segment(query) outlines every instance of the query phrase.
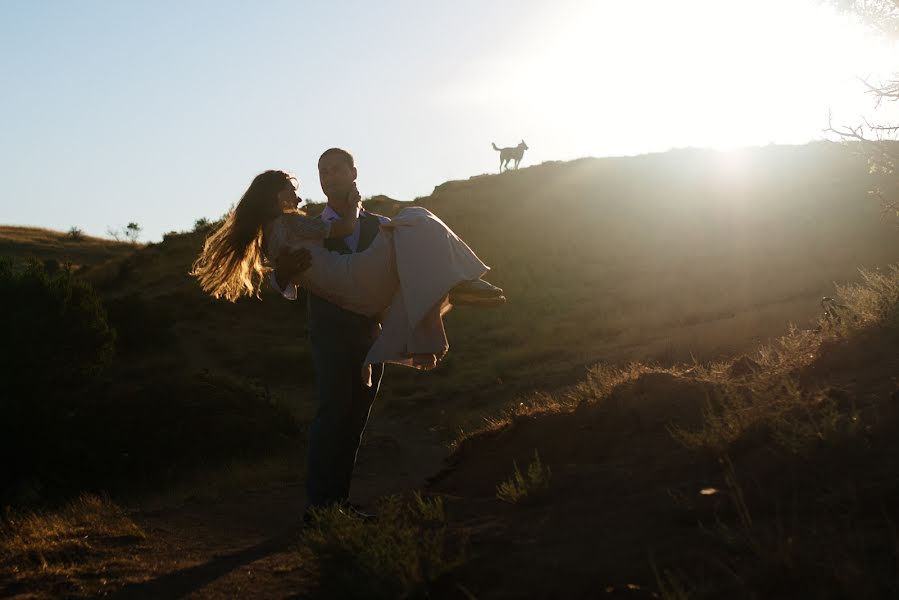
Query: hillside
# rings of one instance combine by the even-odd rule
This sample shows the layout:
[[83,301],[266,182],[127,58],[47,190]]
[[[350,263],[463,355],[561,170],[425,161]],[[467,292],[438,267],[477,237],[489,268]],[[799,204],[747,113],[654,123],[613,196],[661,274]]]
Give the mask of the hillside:
[[75,237],[65,233],[40,228],[0,225],[0,257],[7,257],[17,260],[37,259],[41,261],[55,260],[62,264],[69,263],[76,267],[97,265],[111,259],[127,255],[135,251],[138,247],[133,244],[82,235]]
[[[623,370],[595,369],[573,389],[521,408],[500,424],[464,441],[428,491],[446,498],[456,535],[467,535],[472,550],[465,565],[450,576],[438,597],[458,597],[458,581],[476,598],[590,598],[602,590],[610,598],[889,598],[899,592],[895,566],[895,521],[898,496],[897,432],[899,425],[899,271],[894,271],[879,294],[884,313],[860,327],[790,335],[761,353],[720,364],[679,368],[638,365]],[[500,485],[512,481],[516,468],[527,475],[516,484],[516,494],[499,495]]]
[[[792,322],[805,327],[821,313],[820,297],[833,294],[833,282],[857,281],[859,266],[880,267],[899,258],[899,237],[894,226],[881,220],[878,205],[867,192],[882,183],[850,147],[826,142],[803,146],[772,146],[733,153],[687,150],[625,158],[584,159],[566,163],[549,163],[499,175],[484,175],[438,185],[431,196],[417,199],[458,232],[493,269],[488,278],[506,289],[510,302],[503,310],[486,312],[460,308],[446,318],[451,350],[443,365],[433,374],[389,368],[380,402],[402,415],[418,414],[450,436],[498,409],[524,389],[556,386],[575,380],[587,365],[640,359],[672,362],[713,359],[755,349]],[[288,394],[296,414],[307,414],[311,363],[303,338],[304,310],[271,295],[230,305],[204,298],[187,273],[205,235],[201,232],[175,235],[87,273],[110,301],[128,297],[169,314],[176,344],[165,350],[165,362],[222,371],[279,386],[300,386],[305,392]],[[372,208],[389,215],[404,205],[381,197]]]
[[[833,282],[857,281],[859,266],[883,266],[899,258],[899,238],[893,225],[880,220],[879,207],[867,192],[882,184],[850,146],[819,142],[805,146],[773,146],[731,153],[689,149],[625,158],[582,159],[444,183],[416,203],[431,209],[463,237],[493,269],[488,278],[508,290],[509,304],[503,310],[486,312],[458,309],[446,318],[451,350],[443,365],[433,375],[391,367],[385,379],[381,402],[406,415],[413,409],[449,435],[494,411],[523,390],[574,381],[586,365],[643,359],[670,362],[712,359],[755,349],[763,341],[782,333],[786,322],[805,326],[821,313],[820,298],[833,292]],[[233,305],[204,298],[187,273],[207,232],[178,233],[129,254],[130,245],[103,241],[66,242],[65,235],[34,231],[28,238],[8,227],[1,232],[3,252],[58,257],[71,252],[72,261],[95,265],[85,273],[109,302],[151,317],[148,322],[119,323],[127,344],[133,338],[130,368],[145,371],[141,361],[218,371],[278,386],[300,386],[305,392],[289,394],[295,414],[308,415],[311,372],[302,307],[265,293],[264,301],[245,300]],[[173,333],[166,347],[143,343],[150,325]],[[390,215],[405,205],[379,196],[369,208]]]
[[[586,159],[445,183],[415,202],[436,212],[494,268],[489,278],[505,288],[511,302],[500,310],[455,309],[447,318],[451,355],[433,374],[390,368],[357,462],[351,499],[377,511],[380,519],[368,524],[331,510],[300,534],[302,430],[313,408],[303,306],[264,292],[262,301],[218,302],[203,296],[186,273],[207,232],[183,233],[78,271],[99,290],[117,333],[115,361],[103,378],[74,397],[73,409],[34,433],[41,472],[9,496],[46,507],[52,492],[113,491],[113,499],[87,494],[43,514],[8,510],[0,523],[0,595],[139,598],[176,597],[540,597],[894,597],[899,591],[895,568],[896,447],[899,399],[899,231],[883,220],[868,190],[895,182],[874,176],[847,145],[814,144],[726,153],[688,150],[628,158]],[[380,196],[369,207],[389,216],[405,206]],[[821,295],[837,297],[839,314],[822,319]]]

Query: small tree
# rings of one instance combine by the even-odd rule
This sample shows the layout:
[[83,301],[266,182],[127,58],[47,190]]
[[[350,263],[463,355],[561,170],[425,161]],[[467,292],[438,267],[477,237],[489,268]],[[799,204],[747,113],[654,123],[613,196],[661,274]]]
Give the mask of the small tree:
[[71,240],[75,241],[79,241],[83,239],[83,232],[79,227],[74,226],[69,229],[67,233],[67,237]]
[[127,239],[132,243],[137,243],[142,230],[138,223],[134,222],[130,222],[126,227],[124,233]]

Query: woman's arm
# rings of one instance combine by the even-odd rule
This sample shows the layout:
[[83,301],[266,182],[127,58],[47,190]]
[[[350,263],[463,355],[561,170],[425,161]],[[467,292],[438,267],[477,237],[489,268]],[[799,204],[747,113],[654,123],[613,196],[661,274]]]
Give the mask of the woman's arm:
[[330,230],[327,236],[329,238],[344,238],[352,235],[358,219],[358,215],[361,208],[361,197],[354,183],[352,188],[348,194],[345,205],[340,212],[342,216],[339,220],[330,221]]

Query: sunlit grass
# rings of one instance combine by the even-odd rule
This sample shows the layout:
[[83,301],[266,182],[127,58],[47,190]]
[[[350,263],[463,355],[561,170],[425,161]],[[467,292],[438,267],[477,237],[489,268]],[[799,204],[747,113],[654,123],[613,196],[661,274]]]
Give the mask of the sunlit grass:
[[747,377],[735,379],[720,364],[707,367],[698,366],[693,375],[716,384],[714,397],[710,398],[702,428],[692,431],[676,425],[672,426],[672,435],[686,446],[721,453],[750,431],[767,427],[775,442],[793,452],[799,452],[813,444],[824,442],[836,443],[857,431],[859,424],[858,410],[851,406],[841,406],[842,400],[838,392],[803,388],[798,381],[799,371],[817,359],[823,346],[851,336],[869,327],[897,328],[899,308],[899,267],[894,265],[883,271],[861,270],[862,283],[837,286],[837,298],[842,311],[838,320],[823,318],[815,330],[801,330],[791,325],[787,334],[761,347],[755,359],[756,368],[747,373]]
[[27,582],[36,588],[77,589],[83,584],[82,577],[96,585],[98,573],[103,578],[103,573],[130,569],[140,561],[133,553],[122,549],[144,539],[146,535],[121,507],[104,497],[84,494],[57,511],[37,512],[16,512],[8,510],[0,523],[0,571],[7,573],[14,581]]
[[590,368],[583,379],[574,385],[550,392],[535,391],[518,397],[499,412],[483,417],[480,427],[459,431],[451,447],[457,448],[467,437],[512,426],[518,418],[548,413],[571,412],[584,403],[601,404],[617,389],[646,375],[660,374],[711,385],[706,402],[703,422],[699,430],[673,422],[669,428],[676,439],[690,448],[721,452],[748,433],[763,427],[768,427],[777,443],[795,452],[821,441],[835,442],[854,432],[859,421],[856,414],[839,405],[840,399],[823,390],[802,389],[797,380],[798,370],[811,364],[818,357],[822,346],[874,325],[896,326],[899,322],[899,267],[894,265],[882,271],[861,270],[861,283],[837,286],[836,301],[843,307],[840,320],[822,319],[815,329],[801,329],[790,324],[786,334],[762,345],[754,355],[739,355],[729,359],[704,363],[699,361],[664,366],[637,361],[621,366],[600,363]]
[[87,265],[96,265],[113,258],[131,254],[138,246],[127,243],[84,235],[72,236],[65,232],[37,228],[0,225],[0,255],[20,259],[56,260],[63,264],[70,264],[75,268]]

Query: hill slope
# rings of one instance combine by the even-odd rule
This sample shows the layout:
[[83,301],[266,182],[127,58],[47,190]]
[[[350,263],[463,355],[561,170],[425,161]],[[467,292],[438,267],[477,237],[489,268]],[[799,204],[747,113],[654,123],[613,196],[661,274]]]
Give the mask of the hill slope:
[[94,265],[102,263],[113,258],[120,257],[134,252],[137,247],[133,244],[86,236],[78,236],[77,239],[65,233],[39,228],[0,225],[0,256],[20,260],[32,258],[43,261],[52,259],[63,263],[70,263],[77,267]]
[[[853,310],[872,305],[868,299],[879,295],[880,318],[865,317],[867,325],[850,332],[799,333],[786,338],[774,351],[712,367],[670,368],[636,366],[625,372],[595,371],[566,398],[563,410],[520,412],[501,426],[466,439],[429,491],[450,499],[457,530],[471,534],[472,559],[452,577],[478,598],[556,597],[587,598],[604,589],[608,597],[670,597],[857,598],[894,597],[899,589],[895,566],[895,509],[899,494],[896,432],[899,426],[899,270],[881,279],[887,286],[867,288],[865,302],[847,301]],[[523,485],[528,493],[514,503],[498,499],[498,485],[509,480],[516,465],[527,474],[538,452],[545,486]],[[457,590],[448,585],[444,597],[456,597]]]
[[[888,596],[896,591],[891,506],[895,505],[897,368],[895,306],[891,325],[861,328],[848,338],[798,331],[782,348],[734,361],[732,353],[755,350],[761,340],[782,334],[789,319],[807,327],[820,312],[819,297],[857,276],[856,266],[897,262],[899,239],[893,227],[880,222],[866,191],[881,183],[847,147],[818,143],[804,147],[774,147],[734,154],[686,151],[623,159],[585,159],[445,184],[417,202],[437,212],[495,268],[490,278],[505,287],[512,301],[500,311],[456,310],[448,316],[451,356],[434,374],[391,368],[380,403],[407,421],[379,416],[364,442],[353,500],[394,492],[385,481],[411,486],[405,463],[426,453],[407,441],[436,431],[446,438],[515,400],[516,414],[461,442],[451,464],[429,489],[446,498],[449,535],[471,540],[471,554],[461,568],[439,582],[433,597],[585,596],[644,597],[682,587],[700,597],[734,596],[750,588],[766,596],[796,597],[812,586],[823,596]],[[303,419],[312,407],[303,307],[266,293],[264,301],[216,302],[204,297],[186,274],[204,233],[178,234],[83,272],[100,288],[119,333],[119,357],[110,380],[112,402],[133,418],[135,392],[143,389],[134,437],[170,431],[191,446],[237,438],[229,433],[209,434],[203,425],[228,411],[217,392],[198,405],[194,385],[182,399],[158,384],[204,369],[265,383]],[[53,587],[90,596],[109,581],[127,598],[193,593],[199,597],[229,597],[245,592],[250,571],[257,594],[277,597],[314,588],[320,565],[289,547],[301,496],[296,465],[286,479],[258,474],[274,487],[247,493],[245,481],[230,501],[137,515],[147,537],[111,533],[87,536],[77,522],[68,534],[82,540],[77,572],[49,577],[43,555],[23,546],[3,559],[31,566],[0,582],[4,594]],[[514,506],[496,499],[496,486],[510,477],[514,461],[525,470],[536,449],[552,471],[551,486]],[[635,358],[674,362],[690,356],[732,358],[723,364],[608,368]],[[391,215],[403,206],[378,198],[377,210]],[[257,405],[228,422],[253,421]],[[898,289],[894,281],[880,290],[891,303]],[[858,315],[876,304],[856,295]],[[536,389],[554,389],[554,394],[527,396]],[[583,380],[584,365],[601,362]],[[294,460],[302,453],[296,445],[286,450]],[[249,438],[270,437],[268,426]]]
[[[510,304],[496,312],[461,308],[447,315],[450,355],[434,374],[391,367],[384,381],[383,401],[404,414],[416,413],[449,433],[475,422],[524,390],[574,381],[588,364],[643,359],[671,362],[721,357],[757,348],[761,342],[783,333],[785,323],[807,324],[820,314],[819,298],[833,293],[832,283],[858,280],[858,266],[882,266],[899,259],[899,234],[879,217],[879,206],[867,193],[885,181],[871,174],[853,148],[828,142],[800,146],[773,146],[732,153],[686,150],[626,158],[585,159],[448,182],[414,203],[430,208],[463,237],[493,269],[488,278],[506,289]],[[203,232],[172,236],[87,273],[111,303],[128,297],[147,311],[163,310],[174,335],[173,345],[142,356],[165,363],[222,371],[276,385],[300,386],[305,392],[291,395],[298,415],[308,413],[311,375],[302,306],[265,293],[263,302],[248,299],[233,305],[205,298],[187,273],[205,237]],[[370,204],[389,216],[405,205],[380,197]],[[146,370],[133,358],[133,368]]]

